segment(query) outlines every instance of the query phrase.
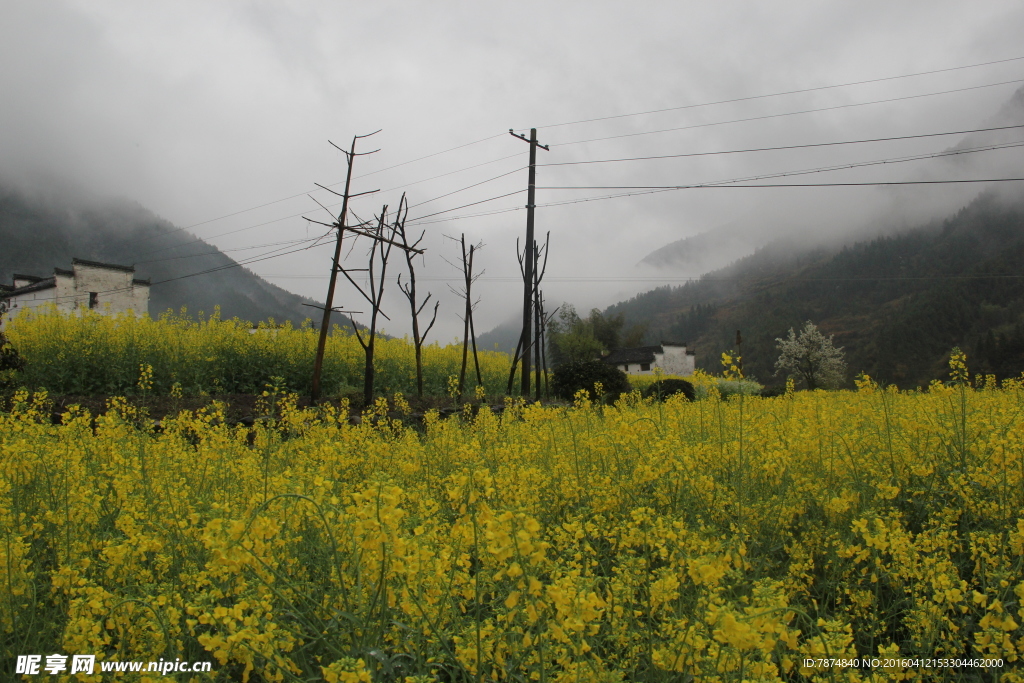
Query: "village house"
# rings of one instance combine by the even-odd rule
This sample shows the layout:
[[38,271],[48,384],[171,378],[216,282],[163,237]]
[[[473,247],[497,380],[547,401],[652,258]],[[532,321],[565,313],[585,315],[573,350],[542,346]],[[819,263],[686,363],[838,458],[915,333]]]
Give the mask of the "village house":
[[135,267],[73,259],[71,271],[55,267],[53,276],[47,278],[14,273],[12,285],[0,285],[0,330],[23,310],[51,304],[61,311],[69,312],[81,309],[94,309],[104,314],[115,315],[129,311],[141,316],[148,312],[150,280],[134,278]]
[[695,370],[695,354],[687,349],[685,343],[663,342],[659,345],[616,350],[603,357],[603,362],[615,366],[627,374],[636,375],[652,374],[658,370],[665,375],[691,375]]

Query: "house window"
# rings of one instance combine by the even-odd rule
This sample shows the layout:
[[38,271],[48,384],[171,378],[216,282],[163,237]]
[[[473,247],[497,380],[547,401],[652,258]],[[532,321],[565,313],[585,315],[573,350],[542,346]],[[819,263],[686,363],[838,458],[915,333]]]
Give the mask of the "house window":
[[89,308],[92,309],[96,308],[98,304],[98,292],[89,292]]
[[650,363],[641,363],[640,367],[641,371],[650,371]]

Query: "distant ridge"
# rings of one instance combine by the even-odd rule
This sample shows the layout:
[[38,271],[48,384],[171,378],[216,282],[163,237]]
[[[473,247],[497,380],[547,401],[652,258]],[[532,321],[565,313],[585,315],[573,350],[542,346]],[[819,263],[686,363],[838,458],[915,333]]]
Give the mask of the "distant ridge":
[[[136,277],[159,282],[213,268],[227,267],[216,272],[153,285],[150,297],[150,316],[157,317],[168,309],[177,311],[186,306],[189,315],[211,315],[219,305],[222,318],[237,317],[254,323],[271,319],[299,326],[307,318],[316,319],[317,310],[303,305],[317,303],[268,282],[243,267],[232,267],[236,262],[211,245],[172,225],[139,205],[125,201],[76,199],[65,203],[30,197],[9,187],[0,187],[0,284],[10,284],[13,273],[51,277],[55,268],[69,268],[73,258],[136,266]],[[176,248],[148,255],[143,252],[171,246]],[[165,255],[188,257],[156,261]]]
[[810,319],[827,334],[834,334],[836,345],[845,347],[852,374],[863,370],[879,380],[909,389],[945,377],[949,349],[956,345],[967,351],[971,370],[1018,377],[1024,367],[1024,193],[1008,198],[987,192],[944,221],[843,247],[806,248],[793,241],[776,241],[726,267],[679,287],[661,287],[606,308],[605,315],[625,314],[626,324],[649,322],[648,343],[664,337],[690,340],[699,366],[718,372],[720,354],[735,347],[735,330],[742,330],[744,370],[763,382],[778,383],[784,379],[774,377],[775,339]]
[[704,272],[721,267],[737,259],[752,253],[759,244],[750,239],[744,231],[734,226],[727,226],[674,241],[659,248],[644,257],[638,264],[667,269],[696,269]]

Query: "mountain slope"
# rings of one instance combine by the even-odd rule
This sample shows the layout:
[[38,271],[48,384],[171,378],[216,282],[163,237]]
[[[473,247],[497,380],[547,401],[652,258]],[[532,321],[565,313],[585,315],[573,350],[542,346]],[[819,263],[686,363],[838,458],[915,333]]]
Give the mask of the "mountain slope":
[[687,341],[696,349],[699,366],[716,370],[721,352],[735,347],[735,331],[742,330],[745,371],[765,381],[774,382],[775,340],[810,319],[845,348],[852,374],[863,370],[883,381],[913,388],[943,375],[948,350],[957,344],[972,354],[972,369],[1008,376],[1024,371],[1024,297],[1024,201],[1003,201],[987,193],[944,222],[838,249],[801,250],[796,243],[776,242],[724,269],[681,287],[657,289],[607,308],[606,314],[625,313],[627,324],[650,320],[649,342],[662,338]]
[[[76,200],[71,202],[56,202],[30,197],[9,188],[0,188],[0,282],[9,284],[13,273],[46,277],[52,275],[54,267],[69,268],[73,258],[136,266],[136,277],[152,279],[149,314],[157,316],[169,309],[177,311],[184,307],[193,315],[203,312],[209,316],[218,305],[224,318],[236,317],[255,322],[272,318],[279,322],[288,320],[297,325],[318,312],[302,304],[316,303],[263,280],[250,271],[235,265],[235,261],[209,244],[159,218],[139,205],[121,201]],[[219,268],[224,270],[196,276],[190,274]]]

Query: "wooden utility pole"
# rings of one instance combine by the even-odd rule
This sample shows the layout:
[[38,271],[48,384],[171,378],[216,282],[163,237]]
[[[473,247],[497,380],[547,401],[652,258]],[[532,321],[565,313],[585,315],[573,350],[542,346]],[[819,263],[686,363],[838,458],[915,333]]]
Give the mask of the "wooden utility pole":
[[[342,207],[337,219],[333,226],[337,231],[336,246],[333,259],[326,300],[323,310],[323,314],[313,372],[311,396],[311,400],[315,401],[320,398],[321,390],[321,375],[327,337],[330,329],[330,322],[336,285],[337,275],[339,271],[342,248],[342,243],[346,226],[348,203],[351,198],[379,191],[375,190],[351,195],[350,189],[355,156],[371,154],[377,151],[356,154],[355,149],[357,140],[375,135],[379,130],[371,134],[354,136],[349,151],[343,150],[332,142],[330,144],[346,154],[347,164],[347,173],[344,193],[339,195],[342,199]],[[320,186],[337,195],[333,190]]]
[[549,147],[538,143],[536,129],[532,127],[529,139],[510,130],[510,135],[530,143],[527,209],[527,223],[525,243],[524,268],[523,328],[521,335],[523,348],[521,394],[525,398],[530,395],[531,354],[536,353],[536,349],[531,348],[533,315],[532,314],[534,289],[533,274],[535,262],[534,226],[536,150],[539,147],[549,152]]

